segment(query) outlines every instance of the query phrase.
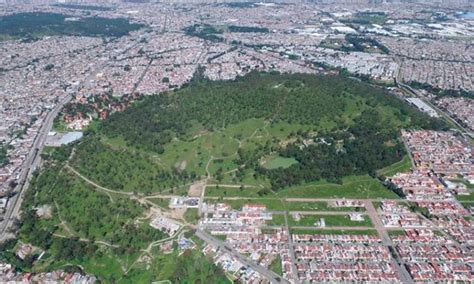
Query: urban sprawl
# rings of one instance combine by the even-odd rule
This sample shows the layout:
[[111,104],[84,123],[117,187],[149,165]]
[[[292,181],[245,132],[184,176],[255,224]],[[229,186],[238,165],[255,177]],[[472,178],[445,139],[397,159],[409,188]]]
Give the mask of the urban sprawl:
[[[197,209],[200,217],[195,227],[197,236],[207,244],[202,251],[228,274],[245,283],[375,282],[392,283],[433,282],[474,283],[474,204],[471,197],[474,183],[474,102],[472,96],[474,89],[474,17],[464,17],[465,6],[459,1],[448,7],[412,4],[383,3],[376,5],[358,3],[321,5],[305,3],[291,4],[258,3],[250,5],[200,4],[115,4],[111,10],[83,10],[53,5],[0,4],[0,17],[22,12],[62,13],[75,18],[89,17],[126,18],[145,27],[118,38],[106,38],[82,36],[48,36],[32,41],[13,39],[0,41],[0,145],[6,152],[5,162],[0,167],[0,230],[2,241],[13,234],[8,228],[19,214],[23,188],[38,165],[35,157],[44,145],[59,146],[81,138],[83,130],[96,120],[105,119],[112,113],[122,111],[141,97],[176,89],[190,82],[198,71],[211,80],[231,80],[255,70],[269,72],[327,74],[348,73],[358,80],[369,80],[385,86],[390,92],[434,117],[443,117],[454,125],[451,131],[402,130],[401,135],[410,159],[411,170],[387,175],[382,183],[403,198],[391,199],[368,199],[282,198],[287,210],[274,210],[264,203],[249,199],[237,208],[229,204],[239,201],[238,197],[206,197],[204,185],[199,194],[164,197],[170,210]],[[40,282],[95,283],[95,276],[60,270],[47,273],[28,273],[17,271],[11,264],[0,261],[0,282]],[[179,233],[184,225],[167,212],[157,210],[149,225],[172,236],[179,236],[179,249],[196,249],[196,244]],[[17,256],[21,259],[39,249],[26,243],[18,247]],[[369,23],[354,20],[369,15],[377,15],[384,20]],[[53,123],[71,131],[63,135],[52,130]],[[210,27],[217,29],[223,26],[232,27],[209,35],[203,33]],[[171,249],[173,240],[159,245],[164,252]],[[317,204],[325,209],[304,208],[303,204]]]

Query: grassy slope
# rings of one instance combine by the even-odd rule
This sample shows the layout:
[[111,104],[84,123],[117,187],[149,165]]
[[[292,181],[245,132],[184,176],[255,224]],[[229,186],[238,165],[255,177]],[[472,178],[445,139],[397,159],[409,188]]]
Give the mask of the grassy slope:
[[365,176],[352,176],[343,178],[343,185],[328,183],[324,181],[316,182],[299,186],[291,187],[278,192],[278,196],[284,197],[305,198],[369,198],[367,199],[376,198],[397,198],[397,196],[386,188],[377,180],[367,175]]
[[410,159],[408,155],[405,155],[403,159],[400,161],[378,171],[377,172],[378,175],[386,176],[388,177],[393,176],[398,173],[402,173],[410,171],[411,167],[411,163]]

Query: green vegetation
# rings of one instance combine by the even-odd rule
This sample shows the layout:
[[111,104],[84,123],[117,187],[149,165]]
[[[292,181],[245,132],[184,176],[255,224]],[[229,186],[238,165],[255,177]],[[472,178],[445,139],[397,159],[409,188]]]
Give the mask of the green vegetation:
[[270,170],[280,168],[286,169],[293,165],[298,163],[297,159],[292,158],[288,158],[277,156],[271,156],[267,158],[265,158],[266,160],[263,166],[265,169]]
[[6,146],[2,143],[0,143],[0,167],[5,166],[9,161],[7,153],[7,146]]
[[464,203],[470,202],[474,203],[474,194],[472,193],[468,194],[470,195],[457,195],[456,198],[458,200],[461,202],[466,202]]
[[149,198],[148,201],[150,201],[155,204],[164,209],[169,209],[170,198]]
[[369,199],[374,198],[398,198],[396,194],[386,188],[376,179],[367,175],[365,176],[351,176],[342,178],[342,184],[331,183],[324,181],[315,182],[292,187],[286,188],[278,192],[278,196],[292,198],[292,197],[297,198],[297,197],[306,198],[316,197],[321,198],[365,198]]
[[227,239],[227,235],[214,235],[214,237],[222,241],[225,241]]
[[130,192],[139,192],[147,194],[154,192],[161,192],[165,190],[175,189],[188,183],[196,179],[195,173],[188,174],[186,171],[178,171],[174,168],[164,170],[159,160],[145,153],[138,151],[124,151],[112,145],[107,145],[100,139],[95,136],[90,135],[86,135],[81,142],[76,148],[76,152],[70,164],[83,175],[89,179],[109,189]]
[[202,25],[196,24],[195,25],[184,28],[184,31],[186,35],[190,36],[194,36],[207,40],[215,42],[222,42],[223,38],[217,35],[218,34],[222,33],[222,31],[217,29],[213,26],[206,24]]
[[282,201],[278,199],[264,198],[259,198],[257,199],[240,199],[234,200],[228,199],[224,200],[210,199],[206,199],[205,202],[210,203],[225,203],[229,205],[234,209],[237,210],[241,210],[244,204],[262,204],[266,206],[267,210],[281,211],[285,210],[285,202]]
[[332,207],[327,204],[327,202],[308,202],[284,201],[283,199],[273,198],[258,198],[226,199],[222,200],[213,198],[214,199],[206,198],[205,203],[225,203],[229,205],[236,210],[241,210],[244,204],[261,204],[265,205],[268,210],[277,211],[339,211],[350,211],[352,212],[357,211],[361,212],[365,210],[363,207]]
[[343,47],[342,50],[349,51],[372,52],[378,52],[388,54],[389,52],[388,48],[387,47],[383,45],[375,39],[367,37],[363,37],[351,35],[347,35],[346,37],[346,41],[350,44],[350,47]]
[[344,39],[336,39],[330,38],[325,40],[320,43],[321,47],[344,51],[348,52],[357,51],[371,53],[383,53],[388,54],[389,52],[388,48],[375,39],[373,38],[362,36],[357,35],[347,34]]
[[394,237],[401,236],[405,236],[406,234],[405,230],[401,229],[396,229],[398,230],[389,230],[388,233],[389,236]]
[[407,153],[401,161],[395,163],[385,168],[378,170],[377,173],[378,175],[386,177],[390,177],[393,176],[398,173],[403,173],[407,172],[411,170],[411,163],[410,158]]
[[427,218],[431,218],[431,214],[430,214],[428,209],[425,207],[421,207],[415,202],[408,202],[408,206],[411,211],[416,213],[420,213],[421,214]]
[[126,18],[118,18],[114,19],[97,17],[89,17],[77,19],[68,19],[67,15],[52,13],[47,13],[33,12],[31,13],[22,13],[7,15],[0,17],[0,38],[6,39],[29,38],[40,38],[44,36],[64,35],[73,36],[101,36],[118,37],[126,35],[130,32],[143,27],[143,25],[130,23]]
[[174,267],[172,276],[168,278],[174,283],[230,283],[222,270],[214,265],[212,259],[202,256],[199,251],[188,251],[190,250],[184,252],[181,256],[174,260]]
[[61,7],[59,8],[74,9],[82,10],[95,11],[109,11],[113,9],[112,7],[103,6],[89,5],[82,5],[74,4],[68,3],[70,4],[55,4],[52,6]]
[[218,186],[208,186],[207,188],[206,186],[206,191],[205,195],[209,197],[268,197],[268,194],[259,194],[260,192],[264,192],[259,188],[242,188],[244,189],[230,187]]
[[[120,282],[125,283],[148,283],[161,280],[169,280],[173,283],[195,283],[210,279],[216,283],[228,283],[222,270],[214,265],[212,261],[200,253],[201,247],[192,251],[186,251],[180,255],[177,248],[169,254],[162,254],[158,248],[150,247],[152,252],[143,252],[149,245],[166,237],[164,233],[151,227],[146,213],[148,207],[136,201],[136,196],[109,192],[87,183],[65,166],[72,153],[72,148],[81,146],[73,145],[66,147],[48,148],[42,155],[45,160],[45,168],[40,172],[35,173],[24,199],[21,218],[17,224],[19,228],[18,240],[12,240],[0,245],[0,260],[8,261],[21,271],[31,271],[42,272],[61,268],[76,269],[80,268],[87,272],[98,276],[101,282],[110,283]],[[47,252],[40,261],[37,253],[22,261],[15,256],[15,248],[19,242],[30,243]],[[149,260],[139,260],[142,255],[149,255]]]
[[345,234],[352,235],[370,235],[374,236],[378,234],[376,230],[329,230],[323,229],[325,230],[319,229],[303,229],[291,228],[290,231],[291,234],[308,234],[335,235],[341,235]]
[[232,26],[228,26],[227,29],[229,32],[246,33],[267,33],[269,32],[268,28],[264,28],[249,26],[236,26],[230,25]]
[[[25,197],[23,211],[22,224],[20,232],[21,239],[39,245],[47,244],[48,240],[43,242],[43,234],[55,233],[69,237],[73,236],[91,240],[101,240],[134,251],[144,247],[148,243],[154,240],[158,240],[164,237],[163,233],[154,229],[147,224],[141,224],[132,222],[144,214],[144,209],[137,203],[118,195],[108,195],[97,190],[65,170],[52,166],[43,171],[33,179]],[[38,219],[35,208],[40,208],[46,206],[51,209],[51,218]]]
[[274,225],[275,226],[281,226],[285,225],[285,216],[282,214],[272,214],[272,220],[270,220],[266,221],[266,224],[270,226]]
[[359,211],[365,211],[365,208],[361,207],[333,207],[329,206],[326,202],[286,202],[286,209],[289,211],[352,211],[350,212]]
[[67,126],[62,115],[59,115],[54,119],[52,129],[53,127],[53,131],[60,132],[66,132],[71,130],[67,127]]
[[387,15],[383,12],[358,12],[350,19],[342,22],[347,22],[356,24],[367,25],[375,24],[382,25],[388,20]]
[[312,226],[322,218],[324,219],[327,227],[372,227],[372,224],[368,216],[364,216],[364,221],[351,221],[347,215],[300,215],[300,220],[296,221],[291,215],[288,221],[290,226]]
[[279,275],[283,275],[283,272],[281,258],[278,254],[276,257],[271,263],[269,267],[270,269],[271,270]]
[[198,222],[199,218],[198,209],[196,208],[188,208],[185,213],[184,215],[184,219],[189,223],[195,224]]
[[472,99],[474,99],[474,92],[472,91],[465,90],[461,89],[442,89],[431,85],[427,83],[421,83],[419,82],[413,81],[409,83],[410,86],[417,89],[423,89],[437,96],[438,97],[464,97]]
[[[120,150],[154,157],[156,161],[162,168],[150,190],[170,187],[173,179],[186,182],[209,174],[216,183],[239,185],[243,184],[266,188],[270,187],[275,191],[324,179],[331,183],[341,184],[343,177],[353,175],[375,174],[376,170],[384,168],[401,160],[404,154],[398,131],[402,127],[442,128],[444,124],[430,118],[379,89],[358,81],[343,77],[314,76],[301,74],[287,75],[253,73],[233,81],[223,81],[211,82],[196,76],[189,86],[163,96],[147,97],[124,112],[111,115],[110,119],[101,124],[96,135],[106,136],[101,142],[118,140],[124,143]],[[268,190],[253,190],[249,187],[244,190],[226,190],[224,185],[220,190],[209,188],[209,196],[225,196],[226,192],[236,196],[263,196],[269,194]],[[270,156],[285,158],[276,160],[277,168],[260,166],[261,158]],[[88,155],[82,155],[85,162],[89,162],[89,156],[97,152],[93,148]],[[104,171],[104,181],[115,179]],[[92,168],[104,163],[104,156]],[[91,157],[92,161],[99,158]]]

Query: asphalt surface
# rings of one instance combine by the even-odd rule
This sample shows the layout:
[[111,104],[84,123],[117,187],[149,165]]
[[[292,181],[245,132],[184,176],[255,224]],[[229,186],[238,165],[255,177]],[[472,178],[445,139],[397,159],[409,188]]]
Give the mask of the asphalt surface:
[[[371,201],[365,201],[364,203],[368,214],[384,245],[388,248],[394,248],[393,243],[377,213],[377,212]],[[400,264],[394,260],[393,262],[398,271],[399,276],[402,283],[414,283],[414,282],[406,268],[403,264],[404,263]]]
[[288,218],[287,213],[289,212],[285,212],[284,216],[285,224],[285,230],[287,231],[288,235],[288,243],[289,251],[291,259],[291,268],[293,276],[293,279],[291,279],[295,282],[298,281],[298,271],[296,265],[296,260],[294,250],[294,245],[291,232],[290,231],[288,223]]
[[461,130],[461,134],[466,137],[471,137],[469,138],[474,139],[474,132],[471,131],[467,129],[461,125],[453,118],[447,113],[436,106],[422,96],[419,95],[417,90],[414,89],[409,86],[404,84],[397,81],[396,84],[397,82],[398,88],[399,87],[412,94],[416,97],[420,99],[436,111],[442,114],[444,118],[448,120],[454,124]]
[[[19,185],[13,190],[16,194],[10,198],[7,210],[4,215],[4,221],[0,223],[0,241],[14,237],[8,230],[13,223],[19,216],[21,205],[23,199],[24,193],[28,187],[30,179],[33,173],[40,164],[41,159],[40,155],[44,147],[46,138],[52,127],[55,118],[62,108],[66,104],[72,100],[72,96],[69,95],[58,103],[47,115],[34,142],[29,154],[22,166],[20,175],[17,181]],[[96,72],[92,72],[89,76],[85,78],[82,85],[88,84],[90,78],[95,76]],[[127,47],[121,54],[123,54],[127,52],[138,44],[138,42]],[[95,71],[100,70],[102,66],[98,66]]]
[[48,113],[35,139],[30,152],[22,167],[17,187],[14,189],[15,195],[10,198],[8,206],[4,216],[4,221],[0,225],[0,242],[14,236],[8,232],[15,219],[19,218],[20,209],[24,194],[29,185],[30,178],[40,163],[41,159],[40,155],[43,149],[47,137],[52,127],[55,118],[64,105],[70,101],[71,101],[72,97],[68,95]]
[[198,237],[207,243],[217,247],[221,250],[227,253],[232,255],[241,262],[245,265],[251,268],[259,273],[272,283],[289,283],[289,282],[274,272],[263,267],[249,260],[238,252],[233,248],[229,245],[201,230],[196,230],[196,236]]

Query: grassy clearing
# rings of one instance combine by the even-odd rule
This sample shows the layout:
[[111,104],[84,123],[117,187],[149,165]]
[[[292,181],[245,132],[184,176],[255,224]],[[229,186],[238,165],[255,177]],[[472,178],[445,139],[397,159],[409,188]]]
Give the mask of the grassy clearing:
[[474,194],[472,193],[468,194],[470,195],[457,195],[456,198],[458,200],[461,202],[468,203],[474,203]]
[[387,199],[392,198],[398,198],[396,194],[384,187],[378,180],[366,175],[362,176],[351,176],[343,178],[343,182],[341,185],[329,183],[325,181],[321,181],[304,185],[287,188],[279,192],[278,191],[278,196],[284,197],[295,198],[355,198],[360,199],[383,198]]
[[184,219],[188,222],[194,224],[198,222],[199,218],[198,209],[196,208],[188,208],[185,213],[184,215]]
[[[321,181],[283,189],[277,192],[277,197],[292,198],[327,198],[370,199],[399,199],[397,195],[382,185],[378,180],[367,175],[362,176],[350,176],[342,179],[343,183],[339,184],[329,183],[325,181]],[[260,195],[264,192],[259,188],[244,188],[219,186],[219,188],[215,187],[206,187],[206,196],[217,197],[253,197],[272,198],[271,192],[266,195]]]
[[365,211],[365,208],[361,207],[335,207],[329,206],[327,202],[286,202],[286,207],[288,211],[356,211],[360,212]]
[[378,171],[377,172],[378,175],[382,176],[386,176],[388,177],[393,176],[398,173],[403,173],[407,172],[411,170],[411,163],[410,159],[408,155],[405,155],[403,159],[400,161],[389,166]]
[[269,267],[270,269],[271,270],[279,275],[282,275],[283,272],[282,267],[281,258],[278,254],[277,256],[272,262]]
[[351,221],[348,216],[340,215],[301,215],[300,221],[296,221],[291,215],[288,221],[290,226],[312,226],[322,218],[324,218],[327,227],[371,227],[372,224],[368,216],[364,216],[364,221]]
[[272,216],[272,220],[270,220],[266,221],[266,224],[270,226],[281,226],[285,225],[285,219],[283,214],[273,214]]
[[228,200],[224,200],[220,201],[216,199],[206,199],[206,202],[211,203],[225,203],[229,205],[234,209],[237,210],[241,210],[244,204],[262,204],[266,206],[267,210],[271,210],[280,211],[285,210],[285,207],[283,202],[278,199],[272,199],[262,198],[260,199],[248,199]]
[[169,206],[170,198],[151,198],[147,200],[150,201],[160,207],[164,209],[169,209]]
[[376,235],[378,234],[376,230],[332,230],[310,229],[304,229],[290,228],[290,233],[293,234],[311,234],[332,235]]
[[294,164],[297,164],[298,162],[296,159],[292,158],[287,158],[279,156],[272,156],[268,157],[263,165],[264,168],[268,169],[287,168],[288,168]]
[[227,235],[213,235],[214,237],[222,241],[226,241],[227,237]]
[[218,186],[220,187],[214,186],[210,186],[206,188],[205,196],[216,197],[262,197],[257,193],[262,189],[258,188],[245,188],[241,189],[237,187],[232,187]]

